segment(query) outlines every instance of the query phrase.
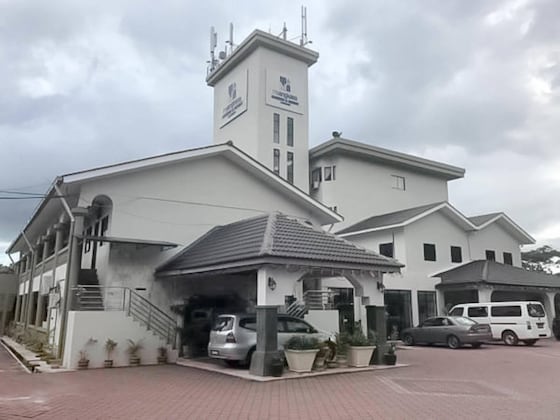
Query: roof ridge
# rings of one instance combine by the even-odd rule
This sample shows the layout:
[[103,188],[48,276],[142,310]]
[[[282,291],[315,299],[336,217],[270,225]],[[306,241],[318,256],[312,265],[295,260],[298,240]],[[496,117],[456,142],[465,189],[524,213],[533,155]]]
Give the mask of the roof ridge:
[[266,255],[271,254],[273,248],[274,236],[276,229],[276,221],[279,214],[282,214],[277,211],[269,213],[267,223],[264,232],[263,237],[263,241],[261,246],[260,255]]

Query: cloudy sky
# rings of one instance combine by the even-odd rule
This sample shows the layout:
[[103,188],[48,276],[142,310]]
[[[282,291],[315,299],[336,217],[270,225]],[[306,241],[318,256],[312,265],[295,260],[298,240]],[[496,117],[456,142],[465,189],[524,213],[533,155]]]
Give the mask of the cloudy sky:
[[[466,178],[450,184],[450,201],[467,215],[504,211],[539,241],[560,248],[560,2],[556,0],[441,0],[395,1],[319,0],[307,2],[311,47],[320,53],[319,62],[310,69],[310,145],[326,141],[333,130],[341,130],[344,137],[466,167]],[[43,193],[56,175],[94,166],[209,144],[211,140],[212,91],[205,84],[209,26],[214,25],[219,33],[219,45],[223,45],[230,21],[234,22],[237,43],[255,28],[279,33],[285,20],[291,38],[299,34],[300,2],[153,0],[114,0],[107,2],[80,0],[0,0],[0,189]],[[0,200],[0,254],[24,226],[38,200]]]

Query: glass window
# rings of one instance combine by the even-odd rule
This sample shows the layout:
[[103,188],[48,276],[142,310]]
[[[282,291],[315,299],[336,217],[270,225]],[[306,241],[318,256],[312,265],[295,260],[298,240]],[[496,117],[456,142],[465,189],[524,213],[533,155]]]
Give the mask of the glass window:
[[545,316],[545,312],[543,307],[539,304],[528,304],[527,307],[528,313],[530,317],[543,317]]
[[294,144],[294,122],[293,118],[289,117],[287,119],[287,145],[289,146],[293,146]]
[[495,255],[495,251],[493,250],[486,250],[485,252],[486,256],[486,260],[493,261],[495,261],[496,260]]
[[437,311],[436,308],[436,295],[435,291],[418,291],[417,295],[418,299],[419,322],[421,322],[426,319],[435,316]]
[[424,246],[424,260],[427,261],[436,261],[436,248],[435,244],[430,244],[424,243],[423,248]]
[[405,190],[406,189],[405,178],[405,177],[394,175],[392,175],[393,183],[392,189],[393,188],[394,189]]
[[520,317],[521,315],[521,307],[518,305],[513,305],[511,306],[495,306],[491,308],[491,315],[497,317]]
[[273,142],[279,144],[280,140],[280,116],[278,113],[274,113],[273,116]]
[[455,308],[448,314],[451,316],[462,316],[463,314],[463,308],[461,307],[457,308]]
[[318,189],[320,184],[322,180],[322,169],[323,168],[319,167],[318,168],[314,168],[311,173],[311,180],[312,186],[311,184],[312,189]]
[[483,306],[479,306],[481,307],[469,307],[468,310],[468,317],[476,318],[477,317],[486,317],[488,316],[488,312],[487,307]]
[[334,181],[336,178],[336,167],[334,164],[332,167],[332,180]]
[[313,328],[308,324],[302,321],[291,319],[286,319],[285,322],[286,328],[286,332],[293,333],[308,333],[312,332]]
[[394,248],[393,243],[382,243],[384,244],[379,244],[379,253],[384,256],[392,258],[394,257]]
[[324,168],[324,177],[325,181],[331,181],[332,175],[331,168],[332,167],[328,166]]
[[280,150],[278,149],[273,149],[273,172],[279,175],[280,171]]
[[292,184],[293,184],[294,180],[294,154],[291,152],[287,152],[287,181]]
[[212,328],[213,331],[229,331],[233,329],[234,317],[221,316],[216,319],[216,320],[213,327]]
[[457,246],[451,246],[450,251],[451,249],[451,262],[454,263],[461,263],[462,261],[462,248]]
[[239,323],[240,327],[253,331],[256,331],[256,324],[257,322],[255,317],[251,317],[249,318],[245,318],[241,320],[240,321]]
[[511,265],[513,264],[512,257],[512,253],[507,252],[503,252],[503,263],[507,265]]

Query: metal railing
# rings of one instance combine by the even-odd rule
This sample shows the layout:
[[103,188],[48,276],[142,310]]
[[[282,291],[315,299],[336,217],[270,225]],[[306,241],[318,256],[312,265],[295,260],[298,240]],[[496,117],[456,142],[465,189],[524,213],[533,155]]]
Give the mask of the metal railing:
[[176,332],[177,324],[175,320],[148,300],[129,288],[125,287],[107,287],[95,285],[79,285],[72,289],[74,296],[74,309],[80,311],[124,311],[126,314],[139,322],[149,330],[154,332],[169,344],[176,348]]

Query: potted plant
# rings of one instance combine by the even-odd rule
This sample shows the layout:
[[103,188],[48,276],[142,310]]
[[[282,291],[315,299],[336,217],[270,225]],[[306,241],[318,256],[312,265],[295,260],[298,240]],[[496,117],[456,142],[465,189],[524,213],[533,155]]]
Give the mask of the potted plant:
[[113,341],[112,339],[108,338],[106,341],[105,345],[105,349],[107,357],[107,358],[104,362],[104,366],[105,368],[109,368],[113,367],[113,361],[111,357],[113,352],[117,345],[117,342]]
[[311,372],[316,355],[319,351],[319,344],[317,338],[303,336],[293,336],[288,340],[284,346],[284,351],[289,369],[295,372]]
[[348,365],[354,367],[367,367],[369,363],[375,348],[373,337],[367,337],[363,332],[360,326],[355,326],[353,333],[348,336],[348,352],[347,356],[348,360]]
[[387,351],[383,356],[384,362],[387,365],[395,365],[396,363],[397,357],[395,352],[396,350],[396,344],[391,342]]
[[87,350],[86,350],[88,346],[97,342],[98,341],[93,338],[89,338],[87,342],[85,343],[84,347],[79,353],[80,357],[78,361],[78,369],[80,370],[87,369],[89,365],[89,360]]
[[129,362],[130,366],[139,366],[140,364],[140,359],[139,352],[143,347],[141,341],[136,342],[130,339],[128,339],[128,345],[127,352],[129,355]]
[[159,346],[157,350],[158,350],[158,355],[157,360],[158,364],[163,364],[167,363],[167,347],[163,346]]
[[81,370],[87,369],[89,365],[89,361],[87,352],[86,350],[82,350],[79,352],[80,356],[80,357],[78,361],[78,369]]

